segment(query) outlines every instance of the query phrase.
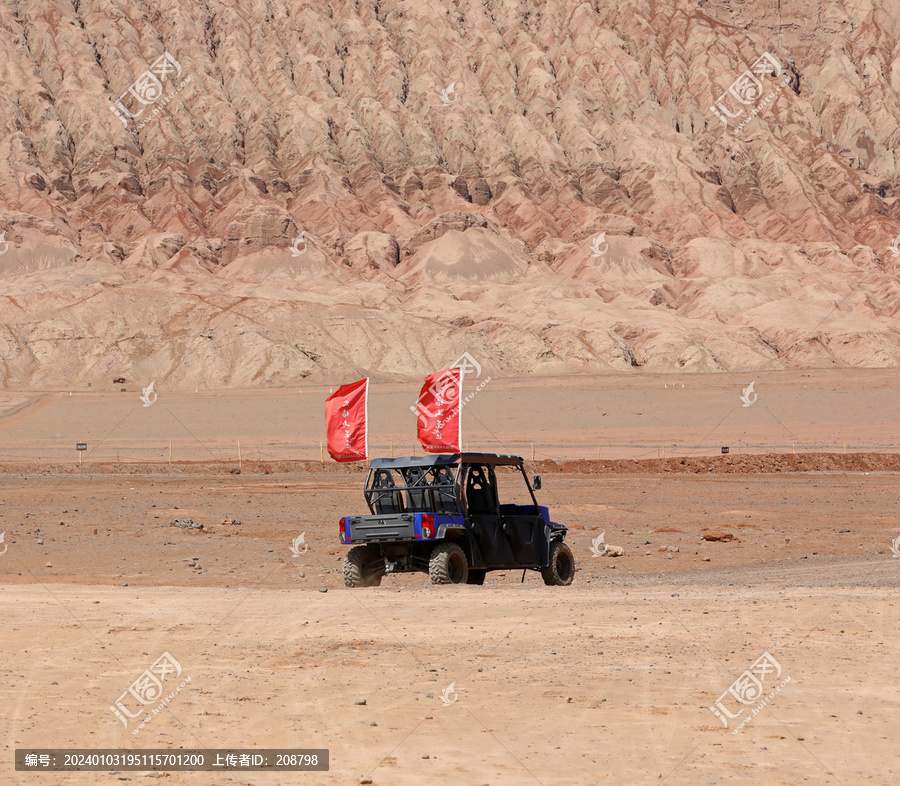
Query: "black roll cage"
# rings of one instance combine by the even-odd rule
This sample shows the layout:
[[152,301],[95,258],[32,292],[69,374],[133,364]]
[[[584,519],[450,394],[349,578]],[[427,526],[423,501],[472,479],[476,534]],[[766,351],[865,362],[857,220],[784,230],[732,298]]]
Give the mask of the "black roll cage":
[[[374,459],[369,469],[364,492],[368,507],[374,516],[387,511],[377,509],[386,505],[390,508],[387,512],[435,512],[451,516],[461,516],[468,512],[465,491],[466,479],[470,465],[484,465],[492,470],[496,466],[514,466],[524,478],[535,512],[541,511],[525,469],[522,457],[487,454],[447,454],[427,457],[411,457],[404,459]],[[403,480],[403,485],[397,485],[393,469]]]

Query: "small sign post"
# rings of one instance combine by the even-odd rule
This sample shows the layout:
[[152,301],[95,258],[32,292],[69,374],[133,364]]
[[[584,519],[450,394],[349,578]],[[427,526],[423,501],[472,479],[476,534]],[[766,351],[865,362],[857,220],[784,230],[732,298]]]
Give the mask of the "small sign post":
[[83,463],[82,462],[82,453],[87,450],[87,442],[80,442],[76,444],[76,450],[78,451],[79,459],[79,464]]

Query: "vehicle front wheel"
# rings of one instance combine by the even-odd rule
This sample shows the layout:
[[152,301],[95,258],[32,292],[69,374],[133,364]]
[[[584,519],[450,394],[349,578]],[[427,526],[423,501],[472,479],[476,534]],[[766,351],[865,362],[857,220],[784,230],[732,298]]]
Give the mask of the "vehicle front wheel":
[[345,585],[349,588],[370,587],[379,586],[385,571],[384,559],[377,549],[364,545],[353,546],[346,556],[343,568],[343,574]]
[[560,540],[551,542],[548,566],[541,568],[541,574],[546,585],[553,585],[566,586],[572,583],[575,571],[575,561],[571,550],[567,544]]
[[469,575],[467,558],[462,548],[453,543],[441,543],[433,549],[429,562],[429,574],[433,584],[457,584],[466,583]]

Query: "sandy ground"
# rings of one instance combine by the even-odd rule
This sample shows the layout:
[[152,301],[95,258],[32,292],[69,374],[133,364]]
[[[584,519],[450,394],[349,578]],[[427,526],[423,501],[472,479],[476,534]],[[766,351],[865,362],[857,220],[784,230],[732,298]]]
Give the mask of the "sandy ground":
[[[557,591],[531,584],[440,589],[407,586],[368,592],[89,587],[8,587],[0,594],[7,623],[4,692],[6,747],[51,746],[84,747],[323,747],[331,749],[331,772],[301,775],[247,774],[230,779],[236,783],[355,783],[367,775],[377,784],[438,782],[459,784],[712,783],[898,783],[900,771],[896,742],[900,719],[900,694],[896,682],[896,590],[819,586],[817,575],[844,582],[855,564],[794,572],[766,571],[755,586],[692,586],[689,582],[650,587],[624,582]],[[128,735],[106,707],[164,650],[176,657],[192,682],[136,738]],[[707,708],[766,650],[779,661],[784,688],[746,727],[732,735]],[[90,783],[117,778],[93,773],[40,778],[45,782]],[[224,783],[206,773],[175,773],[168,783]],[[34,782],[35,776],[15,775],[6,764],[3,782]],[[449,707],[439,697],[453,683]]]
[[[826,473],[723,476],[598,476],[545,473],[541,498],[567,526],[580,567],[573,587],[546,588],[535,573],[493,573],[483,587],[434,588],[424,575],[387,577],[378,589],[350,591],[342,587],[337,517],[361,508],[357,475],[58,476],[37,474],[4,476],[0,523],[8,550],[0,559],[0,610],[2,614],[4,783],[34,782],[37,776],[13,773],[10,763],[16,747],[324,747],[332,752],[329,773],[160,774],[169,783],[356,783],[368,776],[374,784],[499,784],[898,783],[900,776],[896,614],[900,564],[889,548],[899,532],[900,473]],[[131,735],[108,708],[163,651],[177,659],[191,682],[138,735]],[[708,708],[766,651],[779,663],[784,688],[735,735]],[[56,774],[39,778],[51,784],[146,778],[146,773]],[[617,559],[591,556],[590,543],[601,531],[627,554]],[[711,543],[701,538],[709,530],[731,532],[737,540]],[[176,518],[190,518],[204,530],[165,526]],[[292,556],[291,543],[302,533],[306,552]]]
[[[488,379],[487,372],[464,383],[464,394],[475,394],[462,413],[466,449],[517,453],[542,460],[642,458],[719,454],[721,446],[729,446],[732,454],[828,450],[900,450],[900,410],[895,406],[900,370],[844,370],[703,375],[698,374],[578,376],[528,379]],[[239,455],[245,460],[318,459],[324,434],[323,406],[331,388],[318,386],[276,390],[169,393],[163,381],[156,381],[154,404],[144,407],[140,390],[153,379],[105,390],[2,394],[0,402],[0,461],[77,461],[76,442],[87,442],[83,461],[169,461],[199,460],[238,463]],[[414,406],[420,382],[371,382],[369,448],[377,455],[407,455],[416,450]],[[744,406],[739,396],[752,383],[751,406]]]

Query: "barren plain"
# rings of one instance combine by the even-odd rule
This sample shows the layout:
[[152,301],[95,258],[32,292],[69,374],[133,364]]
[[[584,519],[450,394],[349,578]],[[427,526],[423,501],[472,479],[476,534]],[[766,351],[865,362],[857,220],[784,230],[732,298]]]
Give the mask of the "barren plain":
[[[468,407],[472,448],[497,451],[529,418],[545,428],[556,455],[525,456],[545,481],[539,497],[569,529],[579,569],[571,587],[546,587],[535,573],[491,573],[483,587],[434,587],[424,575],[387,576],[379,588],[351,591],[343,588],[337,518],[362,509],[361,471],[285,451],[269,461],[231,455],[230,440],[252,445],[285,420],[294,450],[313,450],[317,417],[292,417],[305,395],[318,415],[327,390],[199,394],[142,406],[137,393],[47,394],[8,404],[0,435],[15,458],[0,462],[0,526],[7,550],[0,558],[0,612],[3,616],[3,782],[31,783],[36,776],[11,771],[14,747],[322,747],[331,750],[331,771],[305,774],[115,773],[55,774],[54,784],[157,778],[169,783],[451,784],[896,784],[900,778],[896,613],[900,566],[892,551],[900,534],[896,407],[882,406],[894,383],[893,372],[817,372],[757,380],[758,401],[746,408],[738,398],[747,381],[686,375],[679,427],[666,433],[671,380],[636,378],[490,382]],[[163,651],[176,658],[191,682],[135,736],[108,708]],[[709,708],[767,652],[779,665],[778,693],[742,726],[740,716],[725,727]],[[662,459],[656,446],[637,457],[630,446],[654,438],[667,444],[710,432],[711,445],[755,423],[763,436],[759,451],[726,455],[700,450]],[[162,435],[151,424],[174,424],[166,406],[194,433],[196,451],[179,462],[138,450]],[[582,415],[592,439],[614,418],[601,462],[577,452],[588,447],[555,430],[554,406]],[[90,442],[81,467],[72,448],[95,417],[109,419],[98,431],[135,451],[117,462]],[[371,401],[380,439],[386,446],[408,392],[392,389]],[[880,450],[823,450],[852,431],[880,439]],[[804,452],[764,452],[768,438],[791,432]],[[625,556],[595,557],[591,545],[600,533]],[[45,460],[23,459],[27,437],[45,441]],[[533,404],[526,414],[509,404],[519,396]],[[704,539],[716,531],[734,536],[725,542]],[[841,396],[857,403],[835,411]]]

